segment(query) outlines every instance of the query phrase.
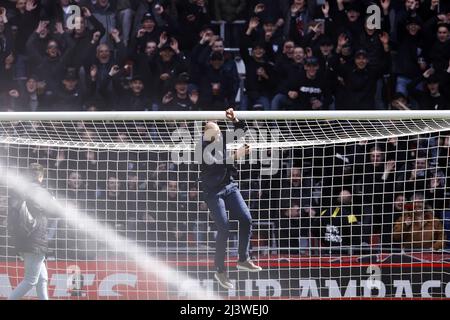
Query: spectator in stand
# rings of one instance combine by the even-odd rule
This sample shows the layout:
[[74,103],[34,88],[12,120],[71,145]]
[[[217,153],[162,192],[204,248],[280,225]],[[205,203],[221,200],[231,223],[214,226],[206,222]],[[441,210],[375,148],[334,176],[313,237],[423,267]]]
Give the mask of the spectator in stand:
[[13,35],[11,29],[6,13],[6,7],[0,7],[0,100],[2,97],[9,89],[11,85],[13,77],[13,65],[14,61],[13,46],[14,46],[13,39]]
[[146,13],[143,17],[141,26],[136,33],[132,39],[129,47],[131,48],[133,53],[142,53],[145,49],[147,42],[154,42],[158,43],[160,39],[161,34],[161,30],[156,24],[155,17],[150,13]]
[[411,17],[405,21],[405,30],[399,30],[398,39],[398,43],[396,44],[397,56],[395,60],[396,80],[396,92],[401,93],[406,96],[408,95],[407,86],[411,81],[419,77],[422,72],[425,72],[427,65],[424,56],[424,46],[423,33],[421,32],[422,26],[422,21],[417,17]]
[[156,41],[151,40],[147,42],[143,51],[138,50],[136,46],[131,48],[130,58],[133,63],[133,72],[138,72],[142,76],[144,85],[149,93],[149,96],[154,97],[154,86],[153,81],[155,80],[152,74],[151,66],[153,65],[156,58],[158,54],[158,50],[157,46],[159,41],[160,40]]
[[186,72],[188,67],[186,58],[179,48],[178,41],[174,38],[169,38],[166,32],[162,32],[158,46],[159,56],[154,60],[150,70],[153,70],[153,75],[156,85],[156,95],[155,100],[162,101],[162,97],[171,89],[174,80],[181,72]]
[[[105,30],[106,34],[110,34],[114,30],[118,30],[118,24],[116,18],[116,12],[117,0],[96,0],[90,7],[93,14],[96,18],[103,26]],[[111,47],[113,44],[110,38],[106,36],[100,38],[100,44],[107,44]]]
[[31,70],[36,73],[40,80],[45,81],[46,85],[46,91],[52,94],[57,90],[63,77],[67,67],[71,65],[75,47],[75,42],[68,37],[68,35],[64,33],[61,25],[58,25],[58,33],[68,46],[65,51],[62,51],[61,44],[62,43],[50,37],[46,43],[46,48],[45,53],[42,49],[43,42],[45,39],[39,38],[47,27],[47,22],[40,22],[35,32],[30,37],[27,43],[27,48],[28,52],[33,53],[30,57],[30,61],[32,61],[35,67]]
[[210,13],[208,7],[208,1],[204,0],[191,0],[187,1],[178,1],[177,8],[178,6],[178,16],[180,40],[180,47],[184,50],[190,51],[194,47],[197,42],[197,36],[200,32],[204,26],[210,24],[211,20]]
[[443,250],[445,238],[442,222],[434,216],[432,209],[426,208],[422,205],[418,205],[418,202],[423,202],[423,198],[419,200],[412,198],[413,202],[409,204],[405,205],[404,211],[401,217],[395,222],[393,230],[394,231],[393,236],[394,241],[400,243],[402,248],[409,251],[412,250]]
[[95,59],[89,66],[89,74],[87,82],[87,85],[90,95],[101,97],[107,105],[115,106],[115,101],[117,101],[117,96],[113,81],[113,77],[119,75],[120,67],[124,62],[126,55],[126,50],[120,37],[118,30],[114,29],[111,34],[117,48],[116,56],[115,56],[107,44],[101,44],[97,46]]
[[119,103],[116,105],[115,110],[120,111],[145,111],[151,109],[151,99],[148,97],[146,88],[145,87],[143,79],[139,74],[135,74],[129,82],[129,89],[125,90],[121,85],[116,85],[120,89]]
[[348,252],[355,252],[361,244],[363,240],[362,226],[363,212],[361,207],[353,203],[353,195],[350,190],[344,189],[338,195],[334,197],[331,207],[322,209],[319,215],[312,217],[312,229],[317,237],[321,239],[322,246],[331,249],[331,253],[347,252],[347,248],[342,247],[353,247]]
[[133,29],[132,34],[136,34],[140,27],[141,21],[145,14],[150,13],[155,19],[156,25],[163,31],[167,31],[171,33],[176,33],[177,29],[177,14],[178,16],[176,5],[174,2],[167,0],[137,0],[138,2],[135,16]]
[[200,80],[199,89],[199,107],[203,109],[216,110],[222,110],[224,109],[234,102],[236,94],[233,90],[233,75],[224,68],[224,56],[218,52],[214,52],[209,59],[209,64],[202,72],[203,76]]
[[284,34],[286,38],[292,39],[295,43],[295,44],[305,48],[308,43],[308,37],[309,32],[308,28],[313,18],[313,15],[310,11],[306,3],[306,0],[294,0],[291,6],[289,11],[286,16],[285,21]]
[[234,21],[239,20],[245,20],[247,11],[247,0],[212,0],[214,6],[213,11],[214,20],[219,21],[226,21],[225,31],[228,36],[228,41],[227,46],[234,47],[239,43],[240,36],[242,32],[241,26],[237,24],[233,24]]
[[[275,66],[275,70],[277,70],[277,78],[279,83],[277,87],[275,96],[271,102],[271,110],[279,110],[284,109],[289,106],[289,98],[288,96],[290,79],[293,79],[304,72],[304,67],[306,55],[304,49],[301,47],[295,47],[293,50],[292,61],[285,59],[283,54]],[[286,63],[282,63],[284,59]]]
[[[279,247],[281,248],[280,253],[297,254],[301,253],[298,249],[308,247],[309,243],[301,243],[300,228],[301,230],[301,211],[300,206],[298,202],[294,200],[291,201],[287,200],[283,200],[281,208],[281,216],[280,214],[278,229],[279,227]],[[303,240],[307,240],[307,238]]]
[[26,66],[27,62],[26,41],[36,28],[39,20],[40,4],[34,0],[17,0],[15,8],[9,11],[7,15],[10,25],[16,29],[14,48],[15,70],[14,77],[22,80],[26,78],[27,71]]
[[[75,43],[72,65],[79,67],[83,66],[85,73],[88,73],[95,57],[98,41],[105,35],[106,31],[102,24],[98,21],[88,8],[81,7],[82,15],[83,16],[74,18],[74,28],[66,31],[70,33]],[[88,28],[92,25],[92,29]]]
[[297,110],[327,110],[331,103],[331,86],[329,82],[330,79],[326,79],[320,71],[319,60],[315,57],[310,57],[305,59],[304,70],[301,74],[291,73],[287,85],[287,89],[284,93],[288,99],[281,101],[281,105],[285,108]]
[[[445,74],[448,67],[448,63],[450,59],[450,31],[449,33],[450,25],[450,18],[445,14],[441,14],[432,18],[427,22],[428,26],[426,26],[427,32],[428,45],[429,51],[427,51],[428,57],[428,61],[430,62],[430,66],[436,71],[436,74],[440,79],[448,77]],[[449,11],[449,17],[450,15],[450,9]],[[436,40],[433,42],[434,38]]]
[[97,203],[96,218],[100,223],[105,222],[109,224],[115,229],[120,231],[125,229],[126,215],[125,197],[126,195],[123,190],[122,184],[118,177],[116,173],[109,173],[106,183],[106,189],[101,191],[97,199]]
[[241,46],[240,54],[246,65],[246,71],[245,86],[246,92],[241,103],[241,110],[255,110],[257,109],[270,110],[270,103],[276,78],[273,64],[269,62],[265,59],[266,50],[265,49],[265,44],[257,42],[252,47],[252,53],[250,57],[246,48]]
[[[450,64],[445,74],[445,79],[440,80],[439,77],[434,74],[435,70],[431,68],[427,70],[423,73],[423,76],[415,79],[407,86],[409,95],[417,101],[418,105],[421,110],[446,110],[450,108],[450,95],[448,90],[443,90],[443,88],[447,88],[450,84]],[[420,82],[425,82],[425,92],[416,88]]]
[[185,73],[181,73],[177,78],[174,85],[174,89],[165,94],[162,99],[161,110],[174,111],[183,111],[198,110],[197,106],[199,99],[199,95],[197,89],[193,89],[189,90],[189,74]]
[[132,30],[133,24],[133,20],[137,6],[137,1],[133,0],[117,0],[117,20],[118,28],[122,35],[125,46],[128,45]]
[[[345,98],[336,102],[336,108],[341,109],[370,109],[374,107],[375,103],[375,96],[377,88],[377,83],[380,78],[386,71],[390,63],[389,44],[389,36],[386,32],[378,36],[383,46],[383,67],[373,65],[369,65],[368,52],[362,49],[358,50],[354,57],[354,65],[342,64],[338,65],[338,80],[343,84],[337,88],[342,91],[341,96]],[[340,38],[340,47],[344,46],[348,40],[345,36]]]
[[395,222],[400,218],[403,213],[403,211],[405,204],[405,194],[397,194],[394,198],[394,203],[386,204],[385,209],[382,215],[381,226],[381,240],[383,251],[388,250],[393,248],[397,248],[397,246],[394,242],[393,237],[393,227]]
[[68,69],[66,73],[62,80],[60,85],[51,93],[47,93],[45,100],[46,107],[40,108],[41,111],[82,111],[85,98],[86,98],[86,93],[84,89],[79,85],[79,77],[74,69]]
[[[11,90],[13,91],[17,91],[17,102],[14,103],[14,110],[19,111],[38,111],[42,110],[45,103],[44,91],[44,87],[42,82],[38,82],[38,77],[32,74],[28,78],[25,84],[25,88],[21,90]],[[10,91],[10,96],[12,93]]]

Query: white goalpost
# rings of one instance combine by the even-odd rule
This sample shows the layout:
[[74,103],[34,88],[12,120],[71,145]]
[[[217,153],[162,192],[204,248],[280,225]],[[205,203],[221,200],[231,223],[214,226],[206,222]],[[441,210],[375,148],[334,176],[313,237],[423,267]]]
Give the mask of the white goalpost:
[[[279,111],[236,111],[237,116],[245,125],[245,131],[235,132],[224,112],[198,111],[192,112],[0,112],[0,299],[6,298],[23,277],[23,263],[15,251],[8,229],[11,193],[27,190],[25,172],[31,163],[40,163],[46,169],[44,185],[57,200],[60,215],[49,222],[49,250],[46,261],[49,272],[49,294],[51,299],[183,299],[187,298],[304,299],[449,299],[450,292],[450,111]],[[202,159],[197,150],[205,123],[214,119],[230,138],[226,149],[233,150],[248,142],[251,147],[251,155],[236,162],[238,184],[252,216],[251,256],[264,270],[258,273],[250,273],[236,270],[238,233],[238,222],[232,220],[226,260],[227,272],[236,289],[224,290],[214,280],[215,227],[199,186],[199,163]],[[32,290],[27,297],[36,298]]]

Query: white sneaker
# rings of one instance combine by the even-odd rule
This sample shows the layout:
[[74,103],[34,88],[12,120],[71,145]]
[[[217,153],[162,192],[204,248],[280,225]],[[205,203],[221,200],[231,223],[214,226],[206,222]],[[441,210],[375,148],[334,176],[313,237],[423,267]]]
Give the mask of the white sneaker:
[[222,287],[225,289],[234,289],[234,286],[230,281],[227,276],[225,272],[221,273],[217,272],[214,274],[214,278],[217,280],[221,287]]
[[245,260],[247,261],[241,262],[237,262],[237,269],[238,269],[250,272],[257,272],[262,271],[262,268],[256,265],[249,259]]

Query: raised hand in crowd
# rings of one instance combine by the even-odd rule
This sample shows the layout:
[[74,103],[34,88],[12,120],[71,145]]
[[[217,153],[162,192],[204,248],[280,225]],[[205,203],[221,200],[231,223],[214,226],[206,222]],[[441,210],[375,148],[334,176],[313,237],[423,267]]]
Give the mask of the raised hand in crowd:
[[115,28],[113,28],[110,33],[112,39],[117,43],[119,43],[121,41],[120,34],[119,30]]
[[259,3],[255,6],[254,11],[255,12],[253,13],[258,14],[264,11],[265,9],[265,5],[263,3]]
[[81,9],[84,17],[88,18],[92,16],[92,14],[90,10],[86,7],[82,7]]
[[110,76],[113,77],[117,75],[120,71],[120,67],[117,65],[113,65],[110,70],[109,73]]
[[37,4],[35,0],[27,0],[25,8],[25,10],[29,12],[35,10],[37,8]]
[[98,43],[99,40],[101,36],[101,32],[97,31],[93,33],[92,37],[91,44],[95,44]]
[[64,30],[62,22],[56,22],[55,25],[55,29],[54,33],[59,34],[64,34]]

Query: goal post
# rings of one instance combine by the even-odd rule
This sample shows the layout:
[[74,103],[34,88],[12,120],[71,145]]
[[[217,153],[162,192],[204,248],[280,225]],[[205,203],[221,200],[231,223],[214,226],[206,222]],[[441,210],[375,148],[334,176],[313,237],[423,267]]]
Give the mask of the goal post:
[[[450,299],[450,111],[372,111],[236,111],[237,118],[245,124],[245,130],[237,133],[222,111],[161,112],[0,112],[0,298],[5,298],[23,277],[23,265],[16,255],[8,232],[9,196],[22,185],[13,181],[15,176],[20,180],[29,164],[39,162],[46,170],[44,183],[67,213],[50,221],[48,260],[50,298],[58,299],[171,299],[197,297],[262,299],[425,298]],[[215,120],[230,138],[227,148],[231,150],[248,143],[252,150],[249,156],[236,162],[238,185],[252,215],[251,255],[263,268],[263,272],[252,274],[236,270],[238,222],[232,220],[227,252],[227,268],[235,289],[226,291],[220,289],[213,277],[216,228],[210,216],[199,185],[199,162],[204,161],[196,146],[200,142],[205,122]],[[144,257],[149,264],[136,263]]]

